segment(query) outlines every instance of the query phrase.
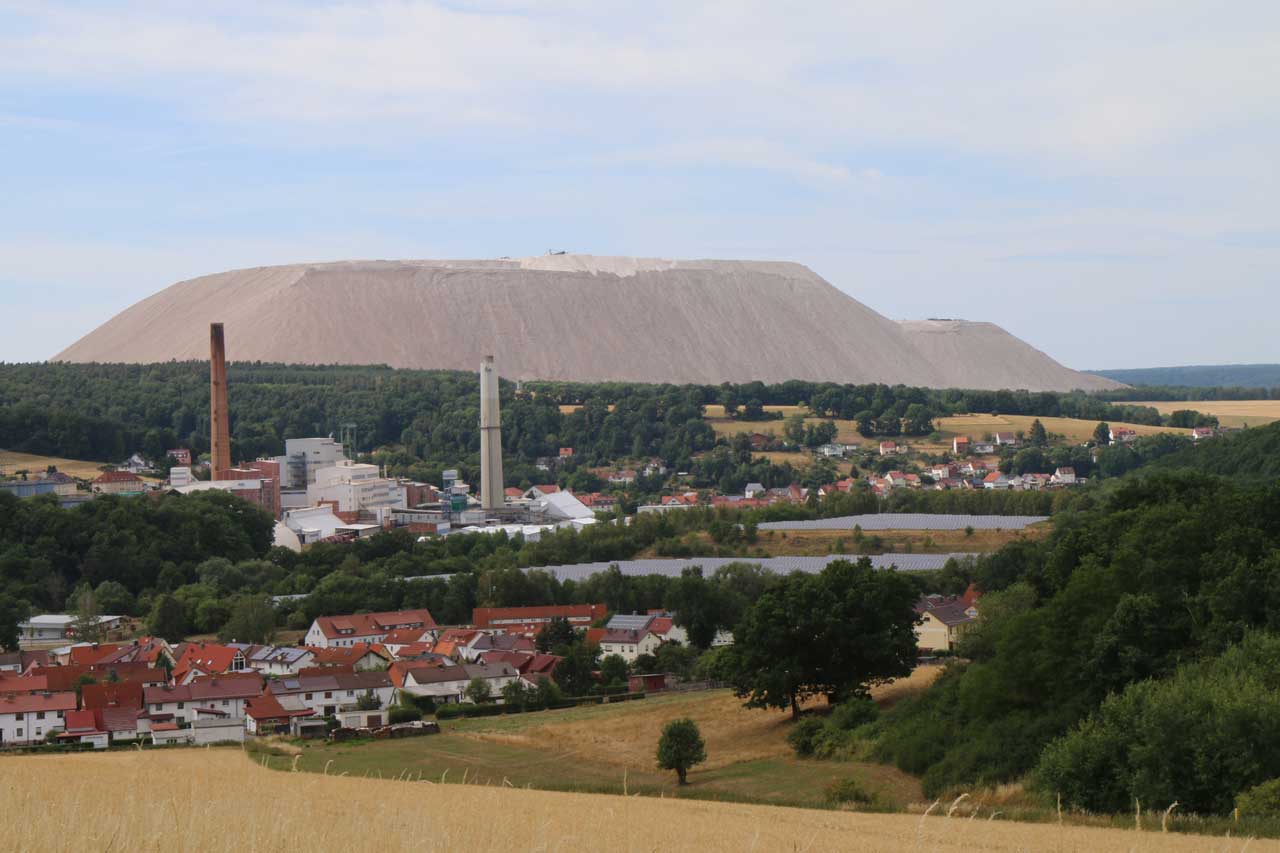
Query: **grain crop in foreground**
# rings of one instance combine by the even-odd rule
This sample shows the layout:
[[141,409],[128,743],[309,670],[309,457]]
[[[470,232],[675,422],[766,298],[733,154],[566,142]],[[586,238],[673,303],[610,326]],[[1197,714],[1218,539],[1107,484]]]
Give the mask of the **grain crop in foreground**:
[[[236,749],[31,756],[0,758],[0,837],[8,851],[95,851],[502,850],[623,851],[693,849],[701,851],[784,850],[830,851],[959,850],[1158,851],[1241,850],[1242,841],[1122,830],[947,818],[944,805],[929,817],[818,811],[698,801],[543,792],[502,787],[465,786],[268,771]],[[1275,849],[1255,840],[1249,850]]]

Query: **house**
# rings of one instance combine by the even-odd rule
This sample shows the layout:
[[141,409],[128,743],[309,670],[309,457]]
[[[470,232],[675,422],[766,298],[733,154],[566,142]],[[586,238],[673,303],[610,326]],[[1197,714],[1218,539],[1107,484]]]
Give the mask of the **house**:
[[647,462],[643,469],[643,476],[648,477],[661,476],[666,474],[668,470],[664,462],[658,458],[650,458]]
[[135,452],[125,461],[116,467],[121,471],[138,474],[151,468],[152,464],[139,453]]
[[1198,428],[1193,428],[1191,432],[1192,438],[1194,442],[1198,442],[1202,440],[1212,438],[1218,436],[1218,430],[1211,427],[1200,427]]
[[29,694],[7,694],[0,697],[0,746],[29,744],[43,742],[51,735],[65,728],[65,713],[77,710],[77,702],[75,692],[65,692]]
[[442,632],[437,642],[434,651],[438,654],[463,661],[475,660],[483,648],[489,648],[486,633],[482,630],[470,628],[451,628]]
[[245,728],[249,734],[260,736],[278,734],[289,734],[290,724],[294,718],[313,716],[310,708],[303,707],[286,709],[272,693],[265,693],[261,696],[250,700],[245,705]]
[[1137,431],[1131,428],[1113,426],[1110,429],[1109,435],[1111,443],[1129,443],[1137,439]]
[[29,674],[38,675],[46,679],[50,691],[74,691],[85,676],[98,683],[117,681],[137,682],[145,686],[168,683],[168,673],[163,669],[150,666],[144,662],[130,662],[132,663],[82,665],[36,666],[29,669]]
[[[74,638],[74,623],[78,617],[65,614],[44,614],[35,616],[19,624],[19,640],[24,645],[33,642],[47,642]],[[97,617],[100,630],[107,633],[122,628],[124,621],[124,616],[105,615]]]
[[615,471],[610,473],[607,479],[610,484],[619,485],[629,485],[635,482],[637,475],[635,470],[631,469]]
[[109,744],[110,737],[109,733],[101,728],[93,710],[67,711],[64,717],[64,731],[57,736],[60,741],[92,744],[94,749],[105,749]]
[[143,708],[144,685],[139,682],[105,682],[107,683],[86,684],[81,687],[81,708],[92,710],[116,707],[129,708],[140,712]]
[[845,445],[836,443],[827,443],[816,448],[816,452],[820,455],[830,458],[844,458],[846,451]]
[[41,675],[21,675],[9,672],[0,673],[0,693],[25,694],[32,694],[48,692],[50,690],[48,677]]
[[460,703],[471,678],[461,664],[453,664],[442,666],[425,664],[420,666],[406,668],[402,670],[403,680],[400,689],[404,692],[416,697],[429,697],[438,703]]
[[891,441],[882,441],[879,445],[879,454],[882,456],[893,455],[899,453],[899,449],[895,442]]
[[248,664],[251,669],[266,675],[286,675],[295,674],[301,669],[311,666],[314,656],[313,650],[303,647],[286,647],[264,646],[256,649],[249,655]]
[[433,629],[437,625],[427,609],[418,609],[377,613],[318,617],[314,620],[305,637],[305,645],[314,648],[326,648],[336,646],[352,646],[358,643],[380,643],[389,632],[403,628]]
[[757,482],[752,482],[745,485],[744,496],[748,499],[754,499],[765,494],[766,490],[762,484]]
[[535,606],[500,608],[474,608],[472,622],[478,629],[489,629],[510,633],[535,634],[555,619],[565,619],[573,628],[586,628],[608,615],[608,608],[604,603],[596,604]]
[[629,663],[641,655],[654,653],[661,644],[659,637],[646,629],[606,629],[606,633],[601,638],[599,643],[601,656],[617,655]]
[[345,666],[354,671],[365,671],[384,668],[391,662],[392,656],[381,644],[359,643],[351,646],[339,646],[311,649],[312,656],[311,667]]
[[129,471],[106,471],[92,481],[92,492],[99,494],[127,495],[140,494],[147,489],[144,481],[135,474]]
[[405,628],[391,631],[381,640],[381,645],[393,658],[403,657],[402,650],[419,647],[428,648],[433,642],[434,632],[424,628]]
[[508,487],[504,489],[504,500],[509,503],[515,501],[520,501],[524,499],[524,492],[517,487]]
[[1002,472],[995,471],[986,475],[983,479],[983,486],[986,489],[999,490],[1007,490],[1011,488],[1010,481]]
[[1056,485],[1074,485],[1077,481],[1076,474],[1074,468],[1070,467],[1058,467],[1052,476],[1050,482]]
[[979,455],[989,455],[995,453],[996,447],[993,441],[988,441],[984,440],[982,441],[974,442],[972,446],[972,453]]
[[307,707],[317,716],[332,716],[342,708],[355,705],[362,695],[372,695],[378,702],[380,707],[386,707],[394,701],[396,688],[387,672],[366,671],[350,673],[336,672],[332,675],[299,675],[271,681],[266,690],[287,708]]
[[907,483],[906,475],[902,472],[898,471],[890,471],[883,477],[891,488],[896,488],[905,487]]
[[1017,447],[1020,443],[1015,433],[1009,432],[997,432],[994,436],[994,442],[997,447]]
[[146,712],[151,721],[192,723],[199,713],[207,716],[244,717],[244,703],[263,694],[263,682],[260,676],[251,673],[242,675],[202,678],[188,684],[145,687],[143,698]]
[[586,494],[581,494],[575,495],[580,502],[594,513],[603,512],[613,512],[617,507],[617,498],[612,495],[596,492]]
[[191,451],[185,447],[166,450],[166,457],[173,462],[173,465],[189,467],[192,463]]
[[914,608],[921,621],[916,630],[918,648],[923,651],[952,651],[961,634],[977,620],[978,614],[976,607],[976,593],[972,588],[963,596],[946,597],[938,595],[925,596],[918,600]]
[[574,448],[570,447],[560,447],[558,450],[559,459],[568,459],[574,457]]
[[200,642],[187,644],[173,670],[174,683],[186,684],[196,677],[204,675],[211,675],[245,671],[250,669],[244,649],[233,645]]
[[753,451],[760,452],[766,450],[776,439],[771,435],[754,432],[749,435],[749,442]]
[[477,679],[488,684],[490,696],[500,701],[501,690],[509,684],[519,679],[521,672],[509,663],[498,662],[489,664],[464,664],[463,668],[468,678],[468,684],[472,681]]
[[953,438],[953,453],[957,456],[963,456],[968,454],[970,450],[970,440],[968,436],[957,436]]

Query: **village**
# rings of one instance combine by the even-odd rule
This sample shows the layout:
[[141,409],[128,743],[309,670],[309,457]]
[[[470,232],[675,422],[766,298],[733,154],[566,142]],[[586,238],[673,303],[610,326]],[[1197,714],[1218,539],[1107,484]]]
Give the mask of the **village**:
[[[294,738],[394,737],[439,732],[438,724],[422,718],[433,714],[442,721],[457,713],[517,713],[534,700],[551,709],[632,700],[654,693],[711,687],[705,682],[686,683],[672,673],[656,671],[663,647],[687,647],[688,635],[673,613],[610,614],[604,604],[475,609],[471,625],[439,626],[426,609],[317,617],[298,645],[268,645],[196,640],[174,643],[150,636],[127,637],[139,628],[123,616],[99,615],[92,630],[107,639],[90,643],[76,638],[84,620],[65,614],[39,614],[21,624],[21,650],[0,654],[0,748],[105,749],[112,746],[197,746],[281,735]],[[925,595],[916,603],[918,652],[924,657],[951,653],[967,627],[977,619],[978,594],[971,588],[962,596]],[[566,695],[557,676],[564,657],[545,651],[552,635],[583,645],[600,665],[590,671],[587,695]],[[732,635],[721,631],[712,647],[733,643]]]

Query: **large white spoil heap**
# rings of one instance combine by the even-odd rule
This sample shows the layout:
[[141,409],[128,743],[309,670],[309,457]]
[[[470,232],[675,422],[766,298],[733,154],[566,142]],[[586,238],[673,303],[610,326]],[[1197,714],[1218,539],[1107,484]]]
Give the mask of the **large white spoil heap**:
[[955,321],[900,324],[880,315],[798,263],[659,259],[555,255],[511,260],[440,261],[358,261],[256,268],[226,272],[178,283],[130,307],[56,356],[55,360],[83,362],[150,362],[205,359],[197,337],[181,331],[219,319],[236,341],[238,360],[315,364],[383,364],[407,368],[473,370],[485,355],[494,355],[510,379],[695,383],[803,380],[997,389],[1063,390],[1119,387],[1117,382],[1073,371],[993,325]]

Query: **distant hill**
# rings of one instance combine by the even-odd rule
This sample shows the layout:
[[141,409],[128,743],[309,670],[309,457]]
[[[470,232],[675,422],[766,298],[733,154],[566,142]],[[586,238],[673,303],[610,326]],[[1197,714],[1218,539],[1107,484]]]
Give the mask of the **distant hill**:
[[177,283],[125,310],[56,356],[57,361],[146,363],[207,358],[209,322],[225,323],[230,360],[312,364],[377,364],[416,369],[475,370],[484,355],[494,355],[503,378],[581,381],[626,381],[676,384],[799,380],[998,390],[1064,391],[1116,389],[1119,382],[1071,370],[992,324],[951,321],[894,322],[841,291],[801,264],[777,262],[655,259],[558,255],[520,259],[373,261],[303,264],[232,271]]
[[1211,365],[1087,371],[1092,374],[1135,386],[1237,387],[1250,388],[1271,388],[1280,387],[1280,364],[1244,364],[1240,365]]

